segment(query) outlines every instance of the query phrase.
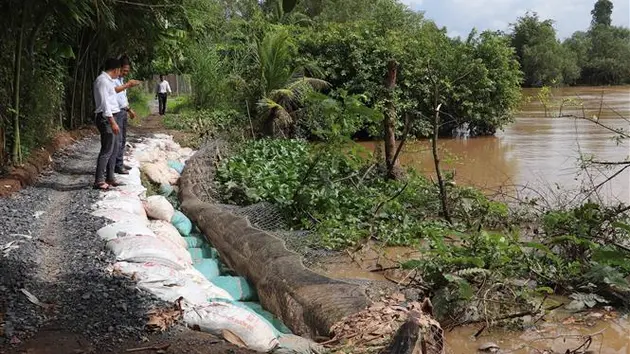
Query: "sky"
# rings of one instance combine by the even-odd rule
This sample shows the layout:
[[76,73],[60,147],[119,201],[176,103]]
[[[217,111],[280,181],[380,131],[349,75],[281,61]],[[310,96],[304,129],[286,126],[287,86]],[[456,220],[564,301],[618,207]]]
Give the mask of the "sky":
[[[555,27],[561,39],[570,37],[574,31],[585,30],[589,27],[591,19],[590,13],[596,0],[401,0],[413,9],[425,12],[425,17],[434,20],[439,27],[446,26],[451,37],[459,36],[466,37],[473,27],[480,31],[487,30],[508,30],[510,24],[528,11],[537,12],[541,19],[551,19],[555,21]],[[630,0],[612,0],[614,5],[613,18],[613,25],[630,27]]]

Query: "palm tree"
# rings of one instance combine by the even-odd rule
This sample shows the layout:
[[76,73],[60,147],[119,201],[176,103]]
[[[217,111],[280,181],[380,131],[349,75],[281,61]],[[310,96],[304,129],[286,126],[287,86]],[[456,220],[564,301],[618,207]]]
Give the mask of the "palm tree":
[[330,85],[327,81],[305,76],[305,68],[292,68],[292,47],[289,35],[285,30],[278,30],[267,33],[262,41],[258,45],[256,58],[260,69],[262,92],[263,98],[259,100],[258,105],[261,115],[264,130],[267,135],[284,136],[290,135],[294,128],[296,119],[295,114],[299,109],[310,92],[323,89]]

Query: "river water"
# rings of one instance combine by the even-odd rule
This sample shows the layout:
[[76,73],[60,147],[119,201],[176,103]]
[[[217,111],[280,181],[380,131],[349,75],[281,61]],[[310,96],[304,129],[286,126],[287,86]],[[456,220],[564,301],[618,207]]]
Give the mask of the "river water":
[[[568,201],[569,197],[581,199],[585,197],[584,193],[577,197],[580,191],[598,184],[618,171],[619,168],[593,168],[588,175],[580,171],[580,156],[591,156],[600,161],[617,161],[626,159],[630,154],[630,146],[627,141],[620,143],[613,141],[614,133],[602,126],[630,131],[630,86],[617,87],[578,87],[554,89],[545,115],[545,107],[537,97],[539,89],[524,89],[523,102],[514,122],[492,137],[464,139],[444,139],[439,143],[444,163],[443,168],[454,170],[457,183],[477,186],[492,194],[526,197],[540,197],[549,201]],[[401,163],[431,176],[434,171],[429,141],[417,141],[408,144],[401,155]],[[603,202],[630,202],[630,168],[603,186],[599,193]],[[560,113],[564,116],[573,115],[597,120],[600,125],[588,120],[569,117],[558,117]],[[373,150],[376,143],[368,142],[361,145]],[[573,100],[566,103],[560,108],[562,100]]]
[[[471,185],[484,189],[489,195],[515,197],[537,197],[552,202],[581,202],[586,196],[585,190],[600,183],[617,172],[620,168],[592,169],[588,174],[580,169],[580,157],[591,155],[598,161],[621,161],[630,157],[630,145],[628,141],[619,143],[614,140],[615,133],[604,127],[630,132],[630,87],[583,87],[554,89],[547,110],[538,98],[539,89],[524,89],[523,102],[514,122],[493,137],[462,139],[442,139],[439,146],[444,163],[442,167],[454,171],[457,184]],[[578,348],[591,335],[593,340],[589,349],[594,353],[609,354],[630,354],[630,322],[628,316],[602,310],[573,316],[558,309],[528,330],[516,332],[501,330],[484,331],[475,339],[481,325],[457,328],[446,334],[447,354],[475,353],[483,343],[494,342],[501,347],[501,353],[563,353],[568,349]],[[359,259],[333,259],[319,270],[323,274],[337,278],[356,278],[383,280],[382,275],[368,271],[384,261],[381,256],[368,255]],[[429,141],[409,142],[400,157],[403,166],[410,167],[428,176],[435,176]],[[603,186],[597,195],[589,195],[605,203],[621,202],[630,203],[630,168]],[[392,258],[413,258],[415,250],[391,248]],[[376,149],[376,142],[362,142],[363,146],[372,151]]]

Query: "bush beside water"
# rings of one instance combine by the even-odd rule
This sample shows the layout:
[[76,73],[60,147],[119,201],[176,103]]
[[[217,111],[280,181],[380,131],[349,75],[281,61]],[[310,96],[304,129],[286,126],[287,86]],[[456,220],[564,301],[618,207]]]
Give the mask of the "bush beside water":
[[[579,307],[594,305],[589,299],[598,294],[602,295],[596,303],[628,303],[629,285],[625,278],[630,274],[630,253],[626,246],[630,240],[628,215],[620,208],[607,208],[593,204],[585,204],[574,209],[549,211],[524,220],[511,213],[507,205],[490,200],[477,190],[448,183],[449,207],[453,214],[453,225],[442,219],[438,189],[432,181],[411,171],[401,181],[385,180],[377,164],[357,147],[344,152],[301,140],[277,140],[266,139],[245,142],[219,165],[216,180],[227,202],[248,205],[264,201],[272,203],[281,209],[291,227],[313,231],[311,247],[344,249],[372,239],[387,245],[421,246],[424,257],[401,264],[405,268],[418,270],[422,287],[435,296],[438,307],[451,314],[455,311],[463,318],[474,316],[482,301],[508,302],[520,310],[538,308],[540,300],[550,294],[580,294],[572,305]],[[487,310],[492,315],[506,312],[506,308],[501,306]]]

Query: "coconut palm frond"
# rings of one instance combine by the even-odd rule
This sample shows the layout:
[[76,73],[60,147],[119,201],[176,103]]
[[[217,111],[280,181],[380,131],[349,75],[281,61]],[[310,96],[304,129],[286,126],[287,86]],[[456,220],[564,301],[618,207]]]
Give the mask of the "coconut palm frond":
[[267,34],[262,41],[258,45],[258,61],[261,68],[261,72],[264,80],[264,91],[266,92],[283,87],[291,77],[290,64],[292,55],[289,34],[283,30],[278,30]]

